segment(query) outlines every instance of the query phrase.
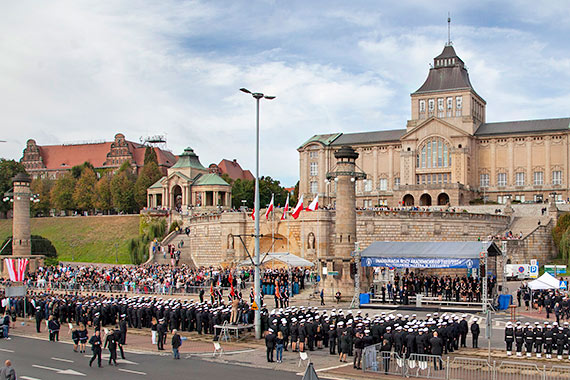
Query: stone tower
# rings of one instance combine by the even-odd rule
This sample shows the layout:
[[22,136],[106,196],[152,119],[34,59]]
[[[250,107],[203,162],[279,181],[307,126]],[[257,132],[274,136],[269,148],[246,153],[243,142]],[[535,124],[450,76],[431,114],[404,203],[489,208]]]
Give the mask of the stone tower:
[[26,173],[19,173],[12,179],[13,183],[13,229],[12,252],[12,256],[26,256],[31,255],[30,210],[30,202],[31,192],[30,187],[31,179]]
[[361,172],[357,172],[355,162],[359,155],[351,146],[343,146],[333,154],[337,160],[335,171],[328,174],[328,178],[337,182],[336,188],[336,203],[334,256],[326,258],[327,271],[339,272],[336,276],[328,276],[325,285],[327,292],[331,292],[341,291],[344,297],[349,296],[354,292],[354,281],[351,277],[350,268],[350,264],[353,260],[352,253],[354,251],[356,239],[356,213],[355,190],[355,181],[359,179],[363,179],[367,176]]

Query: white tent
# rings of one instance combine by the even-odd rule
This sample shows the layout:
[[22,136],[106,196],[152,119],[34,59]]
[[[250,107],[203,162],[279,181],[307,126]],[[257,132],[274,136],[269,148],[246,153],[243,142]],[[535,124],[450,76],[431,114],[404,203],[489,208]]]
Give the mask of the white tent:
[[529,288],[533,290],[560,289],[560,281],[548,273],[546,271],[542,276],[535,280],[531,281],[528,285]]
[[[274,253],[268,253],[265,255],[262,254],[260,258],[262,260],[261,265],[267,264],[272,261],[278,261],[283,263],[291,267],[311,267],[315,265],[311,262],[295,255],[287,252],[276,252]],[[240,263],[239,266],[252,266],[251,260],[247,259]]]

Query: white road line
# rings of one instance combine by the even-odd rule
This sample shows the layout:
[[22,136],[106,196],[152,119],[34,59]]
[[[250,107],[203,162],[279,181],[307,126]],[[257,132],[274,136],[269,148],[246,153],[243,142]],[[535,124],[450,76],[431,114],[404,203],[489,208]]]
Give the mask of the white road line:
[[[326,368],[323,368],[315,370],[315,372],[321,372],[325,371],[332,370],[348,366],[354,364],[352,363],[348,363],[340,365],[339,365]],[[296,373],[296,375],[301,376],[305,375],[304,374],[304,372],[298,372],[300,373]],[[333,379],[335,379],[335,377],[330,377]]]
[[119,371],[135,374],[141,375],[145,376],[147,374],[144,372],[137,371],[125,369],[118,369]]
[[60,358],[55,357],[51,357],[52,360],[61,361],[61,362],[74,363],[74,361],[72,360]]
[[318,369],[317,368],[316,372],[326,371],[340,368],[348,366],[354,363],[347,363],[345,364],[339,365],[326,368]]
[[[246,350],[230,351],[224,351],[223,356],[227,355],[238,354],[256,351],[258,349],[244,349]],[[189,358],[199,356],[212,356],[214,352],[205,352],[201,353],[191,353],[187,354],[185,358]],[[169,355],[171,354],[167,354],[165,355]]]
[[25,376],[21,376],[18,378],[25,380],[41,380],[41,379],[33,377]]
[[13,353],[15,352],[12,350],[0,348],[0,351],[4,352]]

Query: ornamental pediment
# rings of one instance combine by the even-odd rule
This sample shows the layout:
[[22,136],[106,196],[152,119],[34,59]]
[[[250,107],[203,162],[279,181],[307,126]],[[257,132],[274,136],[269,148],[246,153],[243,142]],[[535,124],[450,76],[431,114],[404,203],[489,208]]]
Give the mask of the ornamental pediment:
[[471,135],[456,126],[436,117],[431,117],[416,126],[401,137],[401,141],[408,140],[419,140],[429,135],[441,135],[449,138],[454,137],[472,137]]

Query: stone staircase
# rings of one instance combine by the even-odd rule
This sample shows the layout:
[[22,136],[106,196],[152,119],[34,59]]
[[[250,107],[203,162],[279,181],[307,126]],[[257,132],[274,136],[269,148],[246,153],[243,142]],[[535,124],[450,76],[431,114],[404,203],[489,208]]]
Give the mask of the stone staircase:
[[522,231],[523,239],[527,237],[537,229],[539,225],[545,226],[551,221],[551,217],[548,214],[543,216],[518,216],[514,217],[511,223],[505,232],[510,230],[516,238]]
[[[181,253],[180,258],[180,264],[184,264],[188,265],[192,267],[199,267],[200,265],[195,262],[192,256],[190,248],[190,237],[183,233],[177,234],[173,232],[166,237],[160,244],[166,248],[169,244],[173,244],[177,247],[182,240],[183,245],[180,249]],[[162,253],[157,253],[154,257],[154,262],[160,264],[171,264],[170,256],[167,252],[165,258]]]

